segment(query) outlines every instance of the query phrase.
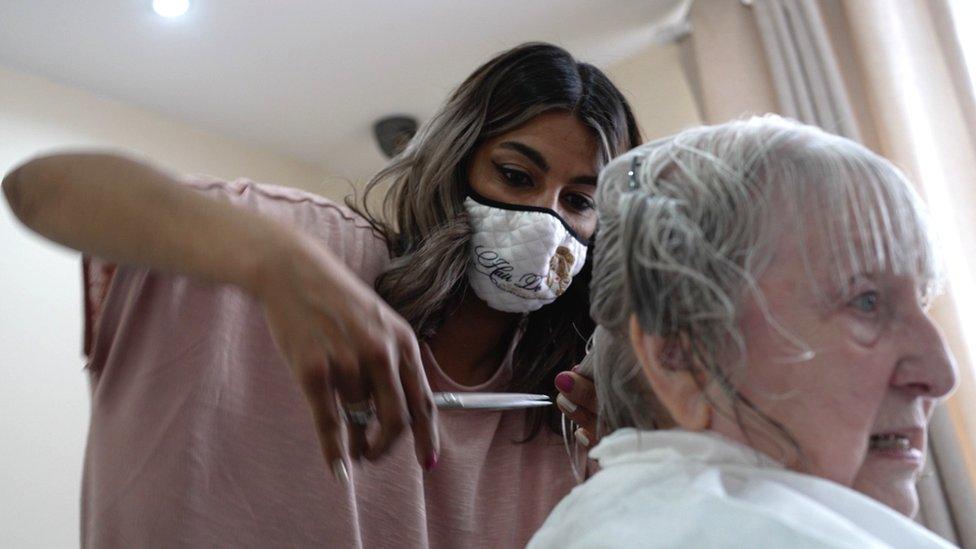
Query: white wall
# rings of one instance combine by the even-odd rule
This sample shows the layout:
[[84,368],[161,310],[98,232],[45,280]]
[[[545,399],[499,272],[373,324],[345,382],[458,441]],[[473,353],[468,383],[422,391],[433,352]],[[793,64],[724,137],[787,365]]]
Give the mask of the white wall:
[[692,93],[681,67],[679,46],[674,44],[661,45],[651,45],[624,59],[619,60],[607,67],[605,71],[629,101],[646,140],[662,137],[701,123]]
[[[0,547],[69,547],[78,546],[80,480],[89,409],[87,380],[82,370],[82,305],[79,255],[41,240],[19,225],[4,201],[0,203],[0,331]],[[346,190],[322,183],[324,176],[313,167],[228,140],[152,114],[98,98],[93,95],[0,67],[0,175],[39,151],[60,147],[118,147],[137,151],[179,172],[204,172],[227,178],[246,175],[254,179],[292,185],[340,197]]]

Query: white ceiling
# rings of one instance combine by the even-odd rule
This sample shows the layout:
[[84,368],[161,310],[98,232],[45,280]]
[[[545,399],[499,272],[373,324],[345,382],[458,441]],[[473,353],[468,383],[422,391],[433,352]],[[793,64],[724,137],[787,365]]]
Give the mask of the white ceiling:
[[604,67],[648,46],[662,21],[675,17],[686,0],[373,0],[353,2],[310,0],[191,0],[190,11],[182,18],[167,20],[153,14],[150,0],[1,0],[0,5],[0,64],[70,84],[319,166],[327,174],[360,179],[384,164],[371,136],[373,120],[390,113],[405,113],[425,119],[456,84],[491,54],[527,40],[542,40],[560,44],[581,58]]

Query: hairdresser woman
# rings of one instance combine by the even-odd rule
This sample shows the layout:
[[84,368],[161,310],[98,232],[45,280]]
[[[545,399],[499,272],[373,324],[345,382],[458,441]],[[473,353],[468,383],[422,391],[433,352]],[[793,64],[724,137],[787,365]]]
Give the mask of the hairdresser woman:
[[593,200],[597,173],[605,161],[641,142],[629,105],[603,73],[549,44],[525,44],[491,59],[463,82],[402,153],[369,183],[367,194],[386,187],[385,214],[343,207],[309,193],[241,180],[179,179],[143,162],[108,154],[59,154],[33,159],[7,175],[2,188],[16,215],[32,230],[84,253],[87,369],[92,381],[92,413],[82,489],[82,545],[93,547],[301,547],[521,547],[574,482],[565,450],[554,430],[560,412],[434,412],[431,391],[550,391],[557,373],[578,362],[593,325],[588,317],[586,244],[596,228]]

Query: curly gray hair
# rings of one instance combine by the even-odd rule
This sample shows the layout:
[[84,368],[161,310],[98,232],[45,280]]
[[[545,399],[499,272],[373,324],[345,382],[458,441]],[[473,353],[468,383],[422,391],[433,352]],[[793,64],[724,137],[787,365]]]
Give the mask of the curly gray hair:
[[[599,221],[591,288],[591,313],[597,325],[580,372],[595,377],[602,433],[622,427],[660,428],[671,420],[655,399],[633,354],[627,334],[629,318],[635,314],[644,332],[678,343],[685,360],[730,397],[725,409],[713,402],[720,412],[733,414],[741,426],[746,415],[773,429],[764,433],[796,447],[789,433],[746,401],[736,390],[736,376],[743,368],[745,346],[736,322],[743,298],[752,295],[762,307],[763,301],[756,284],[782,233],[794,231],[808,239],[816,233],[827,245],[827,256],[804,254],[810,281],[817,291],[828,291],[827,285],[812,276],[811,265],[831,265],[831,288],[845,287],[853,274],[886,271],[918,275],[928,296],[938,291],[941,276],[923,206],[903,174],[891,163],[854,142],[774,115],[691,129],[642,146],[614,160],[602,171],[597,199]],[[767,319],[782,337],[788,360],[812,359],[814,351],[786,330],[767,312]]]

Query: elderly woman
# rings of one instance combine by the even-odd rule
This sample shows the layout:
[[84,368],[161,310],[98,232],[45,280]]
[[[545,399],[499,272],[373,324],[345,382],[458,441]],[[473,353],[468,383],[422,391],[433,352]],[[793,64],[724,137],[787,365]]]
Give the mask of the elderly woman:
[[933,408],[955,385],[955,364],[925,308],[938,288],[938,265],[920,201],[903,175],[890,163],[853,142],[771,116],[695,129],[639,148],[612,162],[602,173],[598,199],[599,227],[592,288],[592,312],[598,325],[583,371],[593,372],[599,394],[601,427],[609,433],[590,454],[603,469],[561,502],[532,541],[530,547],[743,547],[936,547],[949,545],[908,518],[918,508],[915,482],[924,462],[927,423]]

